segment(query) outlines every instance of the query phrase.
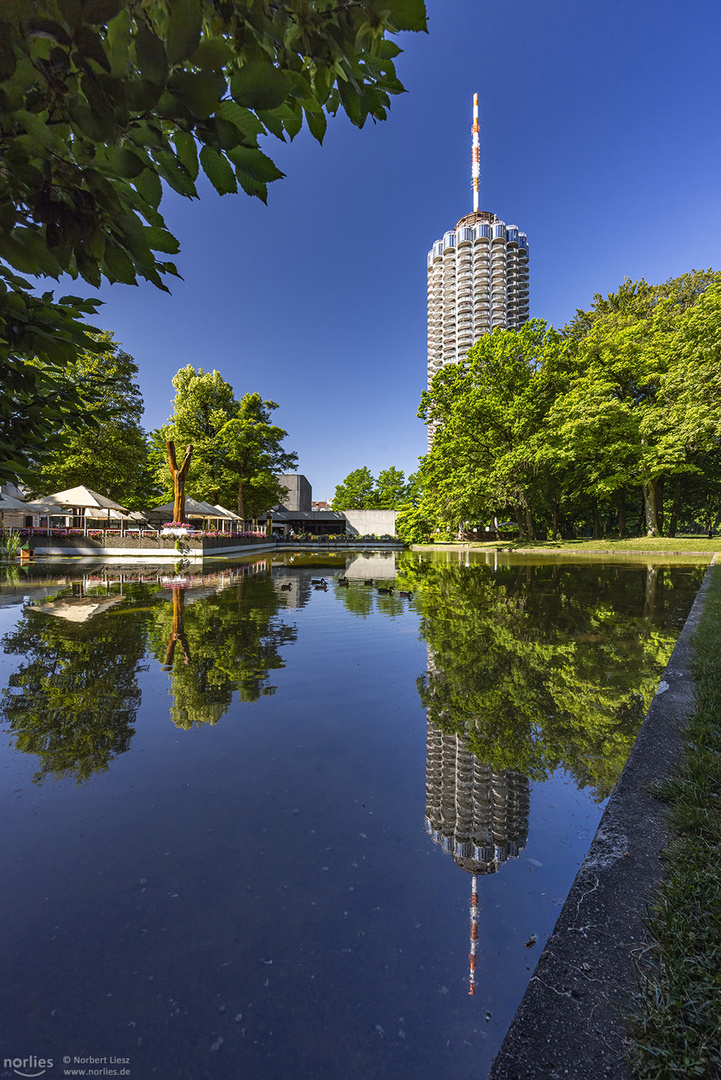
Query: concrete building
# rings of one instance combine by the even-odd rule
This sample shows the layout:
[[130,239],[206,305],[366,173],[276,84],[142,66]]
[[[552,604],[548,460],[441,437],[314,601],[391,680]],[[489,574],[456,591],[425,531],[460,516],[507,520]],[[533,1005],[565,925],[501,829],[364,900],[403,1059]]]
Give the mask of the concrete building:
[[475,94],[472,134],[473,211],[463,217],[432,246],[427,258],[428,334],[428,382],[446,364],[460,361],[481,335],[497,327],[517,329],[529,318],[529,298],[528,239],[515,224],[507,224],[490,211],[479,210],[478,199],[480,150],[479,145],[478,98]]
[[278,477],[279,483],[286,488],[288,493],[287,498],[283,499],[282,504],[288,511],[296,511],[309,512],[313,509],[312,500],[312,489],[311,485],[305,476],[300,474],[284,474]]

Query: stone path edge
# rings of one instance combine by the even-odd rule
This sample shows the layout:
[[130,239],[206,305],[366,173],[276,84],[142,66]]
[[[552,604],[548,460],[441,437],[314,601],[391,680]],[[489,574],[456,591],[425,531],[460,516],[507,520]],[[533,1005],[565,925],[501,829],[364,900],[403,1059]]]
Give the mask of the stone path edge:
[[624,1017],[632,1012],[639,983],[636,961],[648,943],[646,924],[648,910],[664,870],[660,856],[668,840],[665,803],[648,793],[651,783],[667,777],[682,753],[681,729],[693,711],[692,640],[706,603],[713,565],[719,557],[714,555],[618,782],[608,802],[591,845],[489,1073],[487,1080],[632,1080],[633,1075],[625,1051],[627,1040]]

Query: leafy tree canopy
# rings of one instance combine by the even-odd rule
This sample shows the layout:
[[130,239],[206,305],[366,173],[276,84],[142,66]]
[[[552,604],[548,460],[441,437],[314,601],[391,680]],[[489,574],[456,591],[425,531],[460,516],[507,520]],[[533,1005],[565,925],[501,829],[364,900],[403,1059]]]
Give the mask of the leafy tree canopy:
[[374,507],[375,487],[375,480],[367,465],[354,470],[336,487],[330,507],[335,510],[358,509],[369,509]]
[[517,330],[497,330],[480,338],[463,363],[446,366],[435,375],[418,412],[433,428],[432,445],[421,466],[423,497],[401,526],[412,536],[426,530],[456,533],[475,523],[494,522],[502,515],[514,517],[520,531],[533,540],[543,528],[554,537],[562,520],[567,528],[593,520],[594,535],[599,535],[600,507],[617,518],[619,534],[624,533],[627,498],[640,507],[646,532],[653,536],[663,531],[666,512],[675,531],[694,476],[706,475],[710,485],[721,435],[721,397],[718,372],[721,355],[721,281],[711,270],[692,272],[658,286],[627,281],[609,297],[596,296],[589,312],[579,311],[562,334],[534,319]]
[[[93,348],[83,320],[98,304],[69,295],[55,302],[51,293],[36,297],[24,275],[58,278],[64,272],[98,286],[102,280],[135,284],[141,278],[167,290],[166,278],[178,273],[172,258],[180,248],[159,211],[164,183],[186,198],[197,197],[196,181],[201,169],[221,195],[241,190],[266,200],[268,183],[283,175],[258,145],[262,135],[293,139],[305,121],[313,137],[322,142],[328,115],[343,110],[354,125],[386,118],[391,96],[403,91],[392,63],[400,50],[388,35],[427,27],[424,0],[284,0],[83,0],[6,0],[0,9],[0,153],[5,166],[0,173],[0,381],[29,406],[26,441],[33,446],[73,417],[82,424],[82,407],[63,371],[79,348]],[[16,476],[28,461],[23,445],[0,446],[0,478]]]
[[367,465],[353,471],[336,487],[331,505],[334,510],[359,509],[398,509],[411,503],[419,495],[417,478],[414,474],[406,480],[404,472],[393,466],[381,471],[376,481]]
[[263,400],[259,393],[250,393],[237,400],[232,387],[217,371],[205,372],[188,365],[172,379],[177,392],[173,403],[174,413],[165,426],[153,436],[153,455],[164,490],[169,494],[172,488],[165,447],[165,441],[172,438],[178,445],[193,444],[194,451],[186,486],[186,492],[194,498],[235,508],[242,518],[257,516],[282,500],[286,492],[276,478],[297,464],[297,454],[284,449],[282,444],[288,432],[271,422],[272,412],[278,407],[275,402]]
[[137,383],[138,368],[134,359],[120,348],[109,333],[102,337],[111,351],[99,353],[82,352],[68,368],[68,377],[81,389],[91,387],[91,397],[82,399],[89,414],[99,409],[101,418],[96,425],[79,431],[67,427],[60,432],[59,446],[40,458],[40,466],[31,479],[31,494],[41,495],[83,484],[110,497],[131,509],[144,509],[158,490],[149,466],[147,438],[140,424],[144,408],[140,389]]

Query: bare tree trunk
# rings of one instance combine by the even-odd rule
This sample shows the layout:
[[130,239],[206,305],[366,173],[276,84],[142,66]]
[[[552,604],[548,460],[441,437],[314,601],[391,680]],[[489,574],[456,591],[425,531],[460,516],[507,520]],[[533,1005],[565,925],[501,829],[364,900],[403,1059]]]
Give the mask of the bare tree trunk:
[[190,652],[184,627],[184,590],[179,587],[172,589],[173,597],[173,616],[171,634],[167,646],[164,670],[172,670],[176,643],[180,641],[185,663],[190,663]]
[[644,617],[652,617],[656,611],[656,605],[659,580],[659,568],[656,566],[648,565],[646,575],[646,581],[644,611]]
[[643,488],[645,515],[646,536],[655,536],[659,535],[657,510],[656,495],[656,486],[654,481],[644,482]]
[[598,502],[595,498],[592,505],[593,523],[593,539],[599,539],[600,535],[599,518]]
[[657,517],[659,535],[664,535],[664,481],[662,477],[655,482]]
[[679,475],[674,479],[673,499],[668,532],[668,537],[675,537],[676,535],[681,499],[681,493],[682,489],[681,476]]
[[241,479],[238,486],[238,496],[237,503],[238,509],[237,511],[239,516],[244,522],[245,518],[244,499],[243,484]]
[[554,498],[552,501],[552,527],[553,539],[556,540],[558,531],[558,500]]
[[536,536],[535,527],[532,513],[529,507],[526,507],[525,511],[527,531],[529,540],[536,541]]
[[174,499],[173,520],[179,522],[185,521],[185,483],[189,469],[193,450],[192,445],[187,445],[184,460],[179,470],[177,466],[175,446],[173,441],[167,441],[166,444],[171,474],[174,485]]

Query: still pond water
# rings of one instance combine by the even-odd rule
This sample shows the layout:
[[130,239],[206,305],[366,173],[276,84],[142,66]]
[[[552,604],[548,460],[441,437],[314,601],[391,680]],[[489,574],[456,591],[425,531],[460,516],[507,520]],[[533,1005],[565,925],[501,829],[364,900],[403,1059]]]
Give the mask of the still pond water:
[[318,1080],[322,1078],[481,1079],[497,1050],[599,820],[703,575],[703,565],[583,564],[441,553],[276,554],[216,565],[208,572],[50,566],[8,571],[0,590],[0,669],[4,806],[0,1057],[53,1058],[47,1077],[63,1076],[62,1059],[98,1058],[95,1074],[178,1080]]

